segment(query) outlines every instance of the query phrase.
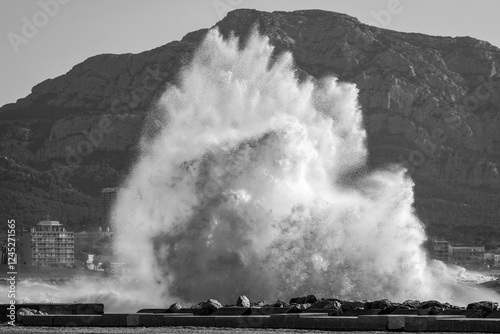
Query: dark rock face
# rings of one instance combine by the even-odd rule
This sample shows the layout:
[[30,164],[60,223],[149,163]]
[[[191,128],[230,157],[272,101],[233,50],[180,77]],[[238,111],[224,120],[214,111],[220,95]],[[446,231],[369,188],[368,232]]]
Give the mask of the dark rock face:
[[[486,42],[466,37],[452,38],[403,33],[368,26],[346,15],[317,10],[269,13],[252,10],[235,10],[216,25],[225,36],[233,32],[244,40],[255,24],[259,24],[259,31],[269,37],[277,52],[289,51],[293,54],[298,71],[303,77],[310,75],[318,79],[326,75],[337,75],[340,80],[356,83],[360,91],[360,100],[367,131],[371,167],[400,162],[407,167],[415,182],[415,208],[430,234],[471,242],[500,237],[500,227],[492,223],[500,219],[500,79],[499,73],[500,50]],[[168,84],[174,84],[181,68],[188,63],[207,30],[189,33],[182,39],[140,54],[98,55],[76,65],[66,74],[37,84],[28,96],[0,109],[0,154],[14,158],[20,162],[54,174],[86,193],[96,196],[102,187],[117,183],[135,154],[141,127],[154,128],[153,113],[148,111]],[[75,151],[79,142],[86,141],[89,131],[104,134],[90,154],[81,158],[76,167],[67,150]],[[106,132],[103,121],[113,130]]]
[[249,299],[244,295],[240,296],[239,296],[236,302],[236,306],[244,307],[248,307],[247,308],[251,306]]

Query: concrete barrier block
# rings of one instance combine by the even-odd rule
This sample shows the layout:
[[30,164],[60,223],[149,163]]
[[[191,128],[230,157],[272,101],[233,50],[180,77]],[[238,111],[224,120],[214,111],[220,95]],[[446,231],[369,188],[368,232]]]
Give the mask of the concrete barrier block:
[[390,315],[428,315],[428,314],[430,311],[430,309],[397,309],[390,313]]
[[223,316],[242,315],[249,315],[251,312],[250,308],[240,307],[223,307],[221,308],[216,310],[210,315],[217,316]]
[[323,312],[309,313],[303,312],[301,313],[297,313],[297,316],[300,318],[318,317],[321,317],[328,316],[328,314],[327,312]]
[[452,330],[454,331],[465,332],[469,332],[470,330],[470,322],[465,319],[451,319],[452,323]]
[[272,325],[273,327],[271,320],[269,316],[261,315],[251,315],[249,316],[243,316],[241,317],[242,321],[242,328],[273,328]]
[[164,321],[163,320],[164,317],[163,314],[151,314],[141,313],[143,314],[138,314],[139,318],[139,326],[150,327],[159,327],[163,326]]
[[362,315],[376,315],[382,310],[380,309],[362,309],[358,310],[348,310],[344,312],[343,316],[357,316],[355,317]]
[[169,313],[171,312],[167,309],[152,308],[148,309],[141,309],[135,313],[155,313],[153,314],[160,313]]
[[342,321],[341,317],[316,317],[314,318],[313,319],[313,323],[311,329],[318,330],[338,330],[342,329]]
[[180,309],[175,312],[176,314],[183,313],[187,313],[191,314],[196,310],[201,310],[199,309],[194,309],[188,308],[190,309],[182,308],[184,309]]
[[267,321],[268,327],[266,328],[284,328],[284,318],[283,316],[275,315],[270,315],[268,318],[270,319]]
[[363,315],[357,317],[356,328],[353,329],[362,330],[366,330],[375,331],[380,330],[384,331],[387,330],[388,316],[386,315]]
[[489,320],[484,318],[478,318],[474,319],[470,318],[471,319],[456,319],[457,322],[468,322],[468,331],[473,332],[486,332],[488,327],[487,324]]
[[176,326],[183,326],[204,327],[215,327],[215,317],[209,316],[184,316],[180,317],[176,317]]
[[486,317],[488,318],[500,318],[500,311],[495,311],[493,312]]
[[135,327],[140,325],[140,321],[139,314],[128,314],[126,320],[127,318],[127,326],[130,327]]
[[176,317],[172,316],[164,316],[163,319],[163,326],[171,327],[176,326]]
[[442,317],[444,318],[436,318],[436,330],[440,332],[451,332],[452,330],[453,320],[454,318],[445,317],[447,318]]
[[224,315],[222,316],[215,316],[214,323],[215,321],[215,327],[240,328],[245,328],[244,323],[243,317],[241,316],[236,316]]
[[[294,314],[294,315],[283,316],[283,328],[291,329],[295,329],[298,328],[298,318],[299,320],[298,314]],[[271,317],[273,317],[272,315]],[[311,323],[312,325],[312,322]]]
[[433,331],[437,330],[436,323],[436,316],[420,316],[418,317],[409,317],[405,318],[405,325],[404,329],[407,331],[411,331],[415,332],[420,331]]
[[288,307],[281,308],[277,307],[269,307],[257,308],[251,307],[250,310],[250,314],[253,315],[263,315],[282,314],[286,313],[291,309]]
[[72,327],[73,326],[99,326],[102,321],[102,315],[53,315],[53,325],[56,326]]
[[102,314],[100,321],[100,325],[97,326],[110,327],[126,327],[127,325],[127,318],[128,314],[118,313],[115,314],[113,313]]
[[215,327],[241,328],[268,328],[270,323],[268,316],[215,316]]
[[500,319],[490,319],[486,318],[486,331],[488,332],[499,333],[500,331]]
[[[301,329],[312,329],[314,326],[314,321],[315,317],[297,317],[299,318],[295,318],[295,327],[292,328]],[[286,324],[286,319],[285,322]]]
[[358,319],[355,317],[350,317],[336,316],[334,317],[319,317],[313,318],[312,317],[313,321],[311,329],[324,330],[353,330],[355,327]]
[[466,332],[485,332],[487,328],[487,323],[488,319],[474,318],[436,318],[436,326],[438,331],[443,331]]
[[[389,316],[387,319],[387,329],[390,330],[396,330],[400,331],[404,329],[405,327],[405,321],[406,317],[404,316]],[[410,318],[412,317],[407,317]]]
[[455,309],[451,309],[449,310],[445,310],[441,313],[438,315],[448,315],[446,316],[454,315],[458,315],[463,316],[469,318],[473,316],[477,313],[477,310],[471,310]]
[[174,313],[177,314],[183,314],[200,315],[204,315],[205,310],[201,309],[181,309]]
[[49,315],[28,315],[22,317],[20,323],[24,326],[53,326],[53,316]]
[[104,305],[99,303],[79,303],[77,304],[73,304],[74,306],[74,314],[84,314],[91,315],[93,314],[100,315],[104,314]]

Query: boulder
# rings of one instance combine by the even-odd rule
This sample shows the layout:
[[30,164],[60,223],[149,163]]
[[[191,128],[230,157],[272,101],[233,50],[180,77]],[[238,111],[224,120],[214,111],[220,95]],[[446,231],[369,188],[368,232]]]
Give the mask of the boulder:
[[302,312],[310,308],[312,304],[306,303],[303,304],[293,304],[290,309],[289,312],[292,313],[297,313]]
[[191,309],[202,309],[202,306],[203,302],[201,302],[197,304],[191,306]]
[[240,295],[242,296],[239,296],[236,302],[236,306],[243,307],[247,307],[248,309],[251,305],[249,299],[244,295]]
[[286,302],[279,300],[277,301],[275,301],[277,302],[273,304],[270,306],[280,308],[289,307],[289,303],[288,305]]
[[342,310],[342,306],[340,302],[340,301],[332,299],[322,299],[311,305],[311,307],[307,310],[309,311],[328,312],[329,315],[341,315],[343,314]]
[[415,300],[407,300],[402,303],[402,304],[410,307],[414,309],[420,309],[420,307],[421,303],[419,301]]
[[213,299],[208,299],[208,300],[201,303],[201,307],[205,312],[203,313],[209,314],[213,312],[218,309],[223,307],[217,300]]
[[19,322],[21,320],[23,316],[29,315],[33,315],[36,314],[37,311],[32,309],[26,308],[19,308],[21,309],[17,310],[17,318]]
[[481,302],[477,302],[468,304],[467,309],[470,310],[478,310],[478,312],[472,317],[480,317],[484,318],[486,317],[494,311],[498,310],[498,304],[497,302],[487,301],[479,301]]
[[331,301],[326,299],[322,299],[318,301],[311,305],[310,310],[322,310],[329,305],[333,303],[337,303],[340,307],[340,303],[337,301]]
[[342,316],[343,314],[342,309],[331,309],[333,310],[328,310],[328,316]]
[[175,303],[171,305],[170,304],[169,311],[172,313],[177,313],[179,310],[184,308],[185,307],[181,304],[176,302],[177,303]]
[[315,295],[307,295],[307,296],[291,298],[289,303],[292,304],[306,304],[304,303],[312,304],[318,301],[320,299]]
[[340,301],[340,302],[342,309],[343,312],[354,310],[364,309],[365,307],[366,302],[362,301]]
[[441,314],[444,310],[445,309],[440,307],[434,306],[430,308],[429,307],[429,311],[428,315],[437,315]]
[[414,308],[409,306],[398,303],[392,303],[391,305],[383,309],[382,310],[379,314],[389,314],[396,310],[403,310],[414,309]]
[[371,302],[367,302],[364,304],[364,308],[369,309],[384,309],[391,306],[393,304],[387,299],[384,299],[380,300]]
[[343,315],[343,312],[341,303],[338,301],[331,301],[321,310],[326,311],[327,311],[329,316],[338,316]]
[[431,300],[420,303],[419,309],[425,309],[433,307],[446,308],[448,308],[446,304],[440,302],[435,300]]
[[306,295],[305,303],[312,304],[320,300],[319,299],[316,295],[308,295],[307,297]]
[[16,317],[17,322],[22,323],[22,320],[24,316],[33,315],[47,315],[47,313],[33,309],[25,308],[21,308],[17,310]]

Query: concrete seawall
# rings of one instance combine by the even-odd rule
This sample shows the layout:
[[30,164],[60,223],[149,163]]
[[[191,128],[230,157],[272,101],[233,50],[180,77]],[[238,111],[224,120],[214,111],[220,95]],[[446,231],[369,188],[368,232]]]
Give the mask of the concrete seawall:
[[467,318],[463,315],[391,315],[329,316],[325,313],[298,313],[263,315],[212,315],[202,316],[189,314],[167,313],[161,314],[151,313],[120,314],[116,313],[107,313],[98,315],[83,315],[67,314],[45,315],[31,315],[23,316],[19,323],[24,326],[74,326],[105,327],[150,327],[173,326],[244,328],[304,329],[317,330],[363,331],[451,332],[500,332],[500,318]]

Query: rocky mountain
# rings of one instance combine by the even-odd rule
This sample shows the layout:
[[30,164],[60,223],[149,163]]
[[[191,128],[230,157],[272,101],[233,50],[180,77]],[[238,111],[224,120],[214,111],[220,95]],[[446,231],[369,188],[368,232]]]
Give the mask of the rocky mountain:
[[[234,10],[216,25],[226,37],[231,33],[241,37],[242,44],[255,27],[269,38],[277,53],[288,51],[293,54],[299,77],[310,75],[318,79],[329,74],[358,85],[367,130],[371,168],[394,163],[404,164],[415,182],[415,208],[431,235],[463,242],[489,243],[500,238],[500,75],[500,49],[486,42],[467,37],[438,37],[412,33],[404,33],[368,26],[347,15],[316,10],[270,13],[251,10]],[[167,86],[175,84],[180,68],[188,63],[207,30],[188,33],[183,39],[142,53],[117,55],[105,54],[92,57],[72,68],[67,74],[37,84],[28,96],[0,109],[0,154],[45,173],[51,173],[59,182],[67,182],[84,194],[96,197],[102,187],[118,185],[136,155],[140,136],[154,128],[154,103]]]

